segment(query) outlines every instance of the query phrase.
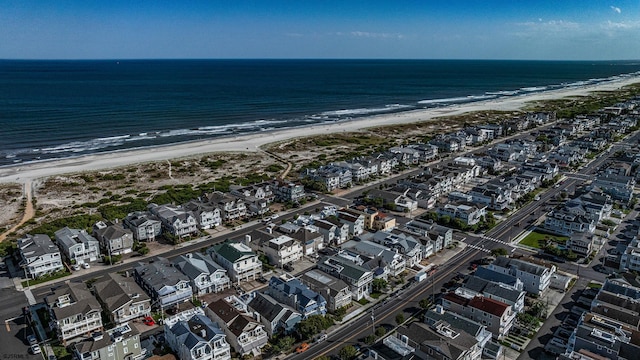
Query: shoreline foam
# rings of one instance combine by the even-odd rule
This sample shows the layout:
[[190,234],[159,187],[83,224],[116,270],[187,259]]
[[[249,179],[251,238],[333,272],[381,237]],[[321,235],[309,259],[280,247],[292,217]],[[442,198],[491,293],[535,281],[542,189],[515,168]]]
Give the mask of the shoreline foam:
[[491,110],[504,111],[518,111],[529,102],[585,95],[598,91],[615,91],[624,86],[640,82],[640,76],[633,76],[579,87],[563,88],[514,96],[501,97],[461,104],[452,104],[438,108],[418,109],[386,114],[381,114],[328,123],[319,123],[290,128],[275,129],[253,133],[214,138],[207,140],[197,140],[167,145],[161,145],[136,149],[126,149],[52,160],[19,164],[0,168],[0,183],[20,183],[61,174],[110,169],[129,165],[181,158],[210,153],[257,151],[259,147],[272,143],[290,140],[295,138],[361,130],[368,128],[420,122],[442,117],[459,115],[470,112]]

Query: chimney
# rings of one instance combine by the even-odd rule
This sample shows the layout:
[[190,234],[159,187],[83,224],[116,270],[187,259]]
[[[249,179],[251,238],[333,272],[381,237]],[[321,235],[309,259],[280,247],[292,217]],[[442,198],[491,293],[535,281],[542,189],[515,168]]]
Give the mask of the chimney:
[[251,241],[251,235],[247,234],[246,236],[245,234],[244,243],[245,245],[249,246],[249,245]]
[[203,339],[206,339],[207,338],[207,334],[206,329],[204,329],[204,328],[200,330],[200,334]]
[[404,344],[408,346],[408,337],[406,335],[402,335],[400,339]]
[[444,309],[442,305],[438,304],[435,308],[435,312],[442,315],[444,314]]
[[261,317],[259,313],[258,312],[254,312],[254,318],[255,318],[257,322],[260,322],[261,321]]
[[267,233],[272,234],[273,232],[273,228],[271,227],[267,227],[266,229]]
[[376,351],[372,350],[369,350],[369,356],[373,358],[374,359],[378,359],[378,355]]

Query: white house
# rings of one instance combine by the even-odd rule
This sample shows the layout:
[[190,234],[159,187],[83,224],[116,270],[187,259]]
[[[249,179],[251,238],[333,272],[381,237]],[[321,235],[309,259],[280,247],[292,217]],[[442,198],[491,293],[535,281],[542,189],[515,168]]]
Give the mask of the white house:
[[534,294],[539,295],[545,291],[549,287],[552,275],[556,272],[556,268],[553,264],[549,267],[538,265],[521,260],[500,256],[491,264],[486,267],[489,269],[501,273],[511,275],[516,277],[522,281],[525,291]]
[[242,281],[257,280],[262,274],[262,262],[258,259],[258,255],[252,251],[250,247],[245,244],[239,243],[229,243],[225,242],[214,246],[208,250],[215,261],[227,270],[227,274],[233,282],[238,283]]
[[93,262],[98,260],[100,256],[100,249],[98,240],[89,234],[85,230],[73,229],[65,227],[55,232],[56,242],[68,260],[79,264]]
[[20,261],[19,266],[23,268],[27,277],[35,278],[62,270],[63,266],[60,252],[58,248],[54,245],[49,236],[42,234],[28,235],[23,238],[18,240],[17,244],[20,256]]

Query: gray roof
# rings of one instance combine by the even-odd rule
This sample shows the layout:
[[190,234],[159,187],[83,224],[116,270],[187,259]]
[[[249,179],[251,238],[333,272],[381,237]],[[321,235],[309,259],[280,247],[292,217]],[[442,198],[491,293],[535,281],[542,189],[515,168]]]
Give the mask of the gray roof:
[[489,281],[501,283],[511,286],[515,286],[518,280],[516,277],[506,274],[491,270],[484,266],[481,266],[476,269],[474,276],[478,278],[484,279]]
[[117,273],[108,273],[106,277],[94,283],[93,286],[96,295],[105,305],[108,311],[114,311],[126,304],[130,302],[135,302],[150,301],[149,297],[131,277],[125,277]]
[[104,227],[94,226],[94,232],[96,236],[102,238],[106,240],[112,240],[121,238],[127,236],[132,237],[133,235],[132,231],[124,228],[122,224],[118,223],[112,223],[108,222],[106,223],[102,223],[102,225],[106,225]]
[[157,292],[167,285],[174,286],[182,281],[189,281],[189,279],[175,267],[165,258],[157,257],[152,262],[146,263],[140,263],[134,270],[143,281]]
[[39,234],[33,235],[28,234],[23,238],[18,240],[18,246],[25,259],[26,258],[37,257],[49,254],[59,253],[59,250],[54,244],[48,235],[43,234]]
[[68,249],[74,245],[79,242],[85,244],[93,242],[98,243],[97,239],[90,235],[84,230],[76,229],[72,229],[65,227],[55,232],[56,240],[60,243],[64,243],[64,247]]
[[[53,310],[56,319],[61,320],[79,314],[85,315],[92,311],[101,311],[100,305],[96,299],[87,288],[85,284],[81,282],[70,282],[55,290],[53,294],[46,297],[46,302]],[[69,296],[71,304],[63,307],[54,306],[58,298],[65,295]]]
[[426,324],[417,322],[413,322],[408,326],[402,326],[398,328],[398,333],[402,335],[406,335],[410,340],[421,345],[422,350],[425,351],[424,346],[432,348],[440,352],[447,357],[451,359],[458,359],[464,352],[468,351],[478,343],[474,337],[464,332],[459,333],[455,338],[447,337],[440,334]]
[[487,295],[493,295],[500,298],[505,299],[513,303],[517,302],[520,297],[522,292],[512,288],[508,288],[497,283],[484,279],[474,276],[470,276],[466,281],[464,287],[475,292]]
[[425,322],[431,326],[432,326],[440,322],[445,322],[451,325],[456,329],[463,331],[471,336],[476,337],[481,331],[484,326],[474,321],[462,316],[455,313],[448,311],[444,311],[442,314],[434,310],[426,311],[425,316]]
[[549,269],[548,268],[521,260],[499,256],[493,263],[493,265],[508,269],[514,267],[521,271],[525,272],[539,276]]
[[226,273],[225,269],[214,261],[210,256],[198,252],[191,254],[182,255],[174,259],[173,264],[192,280],[203,274],[212,274],[218,271],[223,271]]
[[316,291],[321,293],[325,292],[332,296],[334,296],[340,292],[345,290],[349,291],[349,285],[342,280],[328,274],[324,272],[317,270],[310,270],[301,276],[300,280]]
[[271,297],[270,295],[258,292],[254,298],[250,301],[248,305],[251,309],[270,322],[279,321],[283,315],[287,308]]
[[119,326],[102,333],[102,339],[92,339],[94,338],[85,339],[72,345],[78,353],[82,354],[97,351],[113,344],[114,344],[114,335],[122,336],[123,339],[127,339],[140,334],[135,326],[131,326],[128,324],[123,324]]
[[129,224],[134,227],[138,227],[148,222],[152,222],[159,223],[159,219],[154,215],[146,211],[136,211],[138,212],[129,213],[123,220],[124,224]]
[[189,349],[193,349],[198,343],[203,342],[209,343],[213,340],[225,338],[225,334],[218,324],[214,322],[204,315],[196,314],[187,321],[183,320],[179,321],[173,325],[170,329],[174,334],[179,343],[184,344]]
[[350,261],[340,257],[336,256],[326,256],[321,258],[318,264],[325,265],[338,273],[342,276],[352,279],[357,280],[363,277],[365,274],[370,272],[370,271]]

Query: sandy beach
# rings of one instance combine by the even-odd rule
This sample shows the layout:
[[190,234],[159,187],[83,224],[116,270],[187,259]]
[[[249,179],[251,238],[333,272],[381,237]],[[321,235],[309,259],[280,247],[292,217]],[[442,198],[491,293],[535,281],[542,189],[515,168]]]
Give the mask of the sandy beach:
[[419,122],[445,116],[452,116],[470,112],[491,110],[504,111],[519,111],[528,102],[586,95],[595,91],[613,91],[627,85],[640,82],[640,77],[631,77],[586,87],[563,89],[512,97],[508,97],[460,105],[455,105],[433,109],[423,109],[393,114],[385,114],[329,124],[320,124],[299,128],[295,128],[230,137],[151,148],[96,154],[72,158],[17,165],[0,169],[0,183],[24,183],[56,175],[114,168],[139,163],[152,162],[218,152],[228,152],[257,151],[259,147],[268,144],[305,136],[324,135],[333,133],[352,132],[367,128]]

